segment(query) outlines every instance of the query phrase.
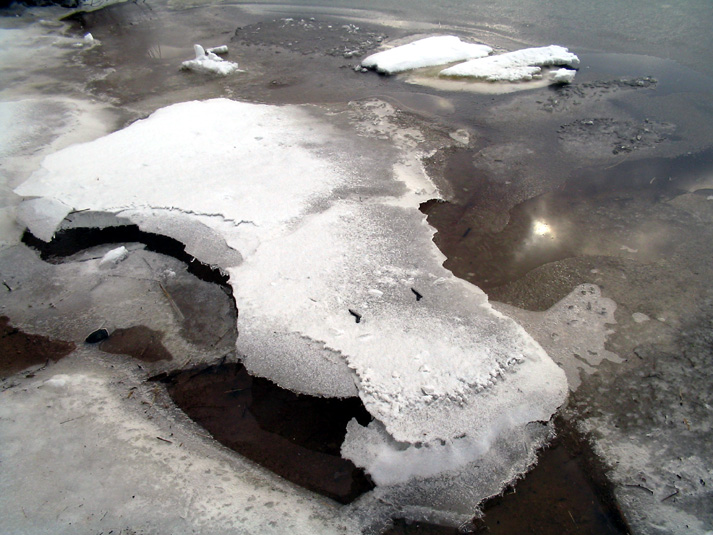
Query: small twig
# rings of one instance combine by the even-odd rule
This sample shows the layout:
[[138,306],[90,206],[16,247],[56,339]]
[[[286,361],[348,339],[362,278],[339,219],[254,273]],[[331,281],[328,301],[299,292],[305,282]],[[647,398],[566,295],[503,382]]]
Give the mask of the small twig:
[[228,333],[230,330],[230,328],[227,328],[223,334],[210,346],[213,347],[214,347],[219,344]]
[[80,419],[87,416],[86,414],[84,415],[73,418],[60,422],[60,425],[73,421]]
[[12,289],[5,280],[2,280],[3,284],[7,289],[9,292],[13,291]]
[[640,488],[641,489],[647,491],[653,495],[654,493],[654,491],[640,484],[627,484],[626,487]]
[[171,444],[173,444],[173,442],[171,441],[158,436],[156,438],[161,441]]
[[663,502],[679,494],[680,490],[678,489],[676,489],[676,491],[667,496],[660,501]]
[[182,322],[185,318],[185,317],[180,310],[171,296],[161,282],[158,283],[160,287],[173,309],[179,318]]
[[571,511],[568,510],[568,513],[574,524],[576,526],[577,524],[571,512]]

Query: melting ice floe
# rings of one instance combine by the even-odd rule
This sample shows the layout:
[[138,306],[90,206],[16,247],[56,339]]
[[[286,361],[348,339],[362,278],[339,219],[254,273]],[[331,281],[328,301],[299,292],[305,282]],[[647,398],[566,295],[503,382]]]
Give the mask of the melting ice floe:
[[196,71],[194,72],[217,74],[222,76],[226,76],[239,71],[238,64],[233,62],[227,61],[216,54],[221,53],[227,53],[227,46],[217,47],[206,51],[200,44],[194,45],[195,59],[182,62],[182,69]]
[[[369,471],[383,488],[407,482],[407,505],[471,513],[451,486],[430,499],[424,498],[430,481],[464,471],[477,476],[470,506],[493,493],[532,462],[532,449],[543,438],[528,424],[547,420],[564,401],[567,387],[563,372],[515,322],[492,309],[481,289],[454,277],[442,267],[443,257],[432,242],[432,232],[406,184],[392,177],[393,161],[384,161],[374,142],[333,126],[307,108],[254,105],[223,100],[174,104],[123,130],[87,144],[70,147],[46,158],[41,169],[15,190],[20,196],[49,198],[53,207],[110,212],[151,229],[180,217],[181,223],[163,226],[167,235],[194,244],[196,228],[208,228],[238,254],[218,256],[216,262],[229,273],[240,315],[238,349],[249,369],[295,391],[328,396],[359,395],[376,420],[367,429],[352,421],[342,452]],[[45,236],[55,231],[56,216],[50,219],[37,218],[26,221],[32,231]],[[200,243],[192,254],[201,259]],[[496,467],[479,472],[477,466]]]
[[411,43],[373,54],[364,59],[361,64],[364,68],[371,68],[383,73],[392,74],[409,70],[467,60],[486,56],[492,52],[492,48],[485,45],[462,42],[457,36],[436,36],[415,41]]
[[[542,67],[555,66],[565,66],[576,67],[580,64],[578,57],[563,47],[555,45],[546,47],[530,48],[488,57],[472,60],[447,68],[440,72],[440,76],[451,77],[466,77],[490,81],[525,81],[530,80],[541,75]],[[560,68],[555,75],[555,82],[570,82],[569,73],[563,73]]]
[[361,66],[373,69],[386,74],[394,74],[405,71],[457,62],[454,66],[444,69],[438,75],[442,77],[460,77],[493,82],[497,81],[516,82],[541,78],[542,67],[561,66],[572,67],[559,69],[548,74],[551,82],[564,84],[572,82],[576,73],[575,69],[579,64],[578,57],[563,47],[555,45],[545,47],[531,48],[490,56],[493,50],[485,45],[466,43],[454,36],[435,36],[416,41],[373,54],[362,61]]

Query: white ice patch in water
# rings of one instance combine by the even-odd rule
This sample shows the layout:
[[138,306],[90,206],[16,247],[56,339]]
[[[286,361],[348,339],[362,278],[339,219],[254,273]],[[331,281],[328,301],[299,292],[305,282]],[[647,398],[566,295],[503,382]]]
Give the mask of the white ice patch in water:
[[[239,71],[238,63],[226,61],[215,53],[210,50],[206,51],[200,44],[194,44],[195,59],[182,62],[182,69],[189,70],[205,74],[216,74],[222,76],[226,76]],[[227,52],[227,47],[225,47],[225,52],[221,50],[218,54]]]
[[579,65],[579,58],[574,54],[569,52],[567,48],[555,45],[546,47],[530,48],[488,57],[471,60],[442,70],[439,75],[445,77],[464,77],[494,82],[499,81],[515,82],[522,81],[528,81],[541,76],[542,67],[557,66],[569,66],[575,68]]
[[[474,455],[494,460],[532,454],[533,441],[498,442],[499,436],[520,436],[530,421],[546,421],[565,400],[567,389],[564,374],[530,336],[515,322],[493,309],[480,289],[455,277],[442,267],[443,256],[432,242],[433,231],[411,197],[413,193],[394,174],[399,159],[379,160],[364,150],[372,141],[335,128],[304,108],[255,105],[221,99],[179,104],[160,110],[149,118],[89,144],[70,147],[43,160],[43,169],[15,190],[22,196],[44,195],[74,208],[116,213],[142,225],[154,214],[168,212],[200,223],[221,235],[243,260],[220,266],[228,272],[240,313],[238,349],[249,369],[296,391],[329,396],[358,395],[383,428],[387,455],[352,456],[386,485],[402,480],[393,475],[426,476],[476,465]],[[344,451],[367,452],[372,430],[359,431],[352,426]],[[425,446],[435,457],[389,452],[397,442]],[[500,488],[511,475],[497,475],[487,488]],[[440,497],[425,506],[447,507]]]
[[364,59],[361,63],[362,67],[374,69],[381,73],[392,74],[419,68],[434,66],[486,56],[492,52],[492,48],[485,45],[462,42],[457,36],[436,36],[418,40],[411,43],[373,54]]

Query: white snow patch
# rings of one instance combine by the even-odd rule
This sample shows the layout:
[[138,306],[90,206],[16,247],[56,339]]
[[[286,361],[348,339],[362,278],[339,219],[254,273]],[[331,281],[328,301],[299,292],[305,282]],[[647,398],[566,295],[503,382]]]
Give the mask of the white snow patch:
[[222,76],[226,76],[239,71],[238,63],[226,61],[215,53],[208,50],[207,52],[200,44],[194,44],[195,59],[182,62],[182,69],[189,70],[205,74],[216,74]]
[[555,45],[546,47],[530,48],[488,57],[471,60],[442,70],[439,75],[445,77],[464,77],[494,82],[499,81],[515,82],[532,80],[541,76],[542,67],[564,65],[576,68],[579,64],[579,58],[574,54],[569,52],[567,48]]
[[362,67],[374,69],[381,73],[392,74],[414,69],[439,65],[476,58],[480,58],[486,56],[492,52],[492,48],[481,44],[465,43],[455,36],[436,36],[418,40],[411,43],[373,54],[364,59],[361,63]]
[[121,246],[107,252],[102,258],[99,263],[99,265],[112,264],[117,264],[127,258],[129,253],[125,246]]

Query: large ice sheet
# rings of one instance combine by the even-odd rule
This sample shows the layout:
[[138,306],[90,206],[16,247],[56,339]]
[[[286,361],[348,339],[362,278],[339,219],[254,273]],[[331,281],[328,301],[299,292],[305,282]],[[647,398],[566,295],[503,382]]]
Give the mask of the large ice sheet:
[[[575,68],[579,65],[579,58],[566,48],[556,45],[544,47],[529,48],[484,58],[474,59],[442,70],[439,75],[446,77],[465,77],[489,81],[504,81],[513,82],[530,80],[541,75],[541,67],[556,66],[569,66]],[[563,80],[564,74],[560,73],[559,77]]]
[[[198,222],[225,238],[225,244],[240,254],[223,257],[240,313],[238,349],[249,369],[297,391],[330,396],[359,395],[389,438],[380,449],[388,455],[353,456],[386,485],[400,482],[393,473],[424,477],[466,466],[489,451],[501,433],[514,432],[533,421],[546,421],[564,401],[567,388],[564,374],[518,324],[493,309],[480,289],[455,277],[442,267],[443,257],[432,242],[433,231],[419,211],[405,182],[395,179],[396,162],[356,153],[367,146],[351,131],[335,128],[303,108],[262,106],[223,100],[177,104],[95,142],[66,149],[47,158],[41,170],[16,190],[19,195],[45,197],[77,210],[89,209],[117,214],[145,226],[152,216],[168,213]],[[390,455],[388,451],[403,449],[403,443],[417,449],[426,443],[435,456],[427,473],[418,466],[422,455]],[[369,430],[353,429],[348,442],[354,452],[363,442],[378,443]]]
[[418,40],[411,43],[373,54],[364,59],[361,64],[364,68],[371,68],[386,74],[394,74],[405,71],[420,68],[446,64],[458,61],[462,61],[486,56],[492,52],[492,48],[481,44],[465,43],[455,36],[436,36]]

